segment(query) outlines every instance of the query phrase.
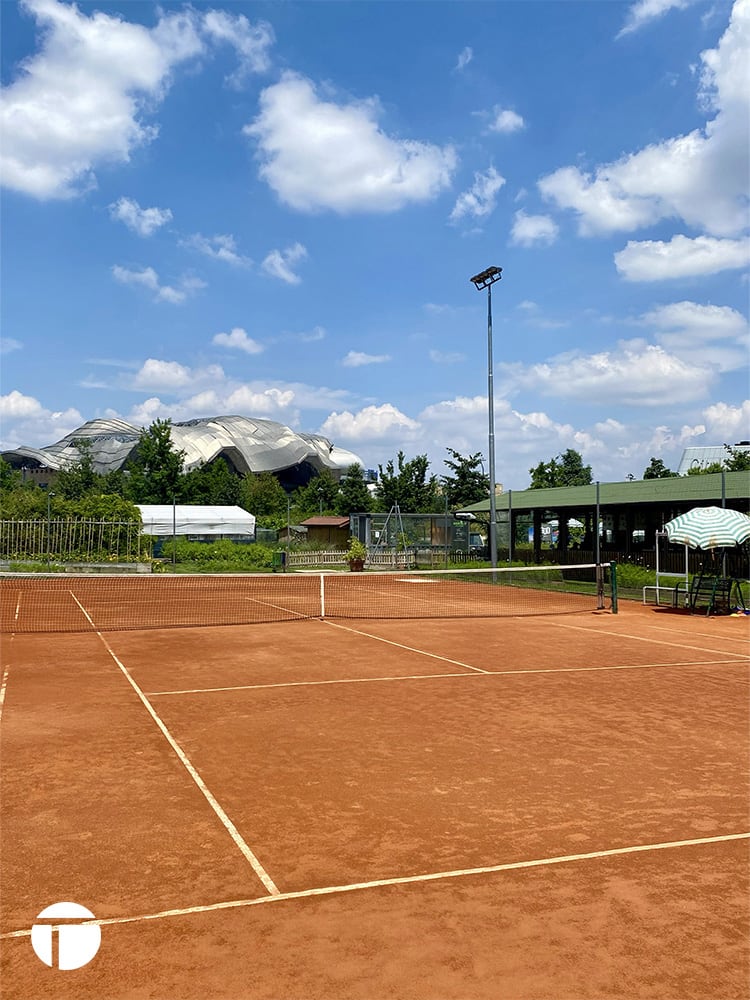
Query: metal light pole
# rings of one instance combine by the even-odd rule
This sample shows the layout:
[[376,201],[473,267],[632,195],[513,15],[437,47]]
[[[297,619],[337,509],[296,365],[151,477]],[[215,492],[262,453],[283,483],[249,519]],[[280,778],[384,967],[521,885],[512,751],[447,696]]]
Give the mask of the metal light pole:
[[51,500],[54,495],[54,492],[48,490],[47,495],[47,568],[50,569],[51,563]]
[[287,526],[286,547],[286,551],[288,555],[290,545],[291,523],[291,519],[290,515],[291,509],[291,500],[289,496],[287,496]]
[[502,268],[491,266],[470,279],[479,292],[487,287],[488,297],[488,405],[489,427],[489,467],[490,489],[490,519],[489,532],[491,565],[493,569],[497,567],[497,524],[495,484],[496,480],[495,469],[494,412],[494,389],[491,286],[502,277]]

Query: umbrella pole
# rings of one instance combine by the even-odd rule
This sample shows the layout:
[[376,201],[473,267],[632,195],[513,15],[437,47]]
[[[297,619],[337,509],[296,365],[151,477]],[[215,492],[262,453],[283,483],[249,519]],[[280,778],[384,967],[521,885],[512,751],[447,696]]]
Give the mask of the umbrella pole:
[[[726,495],[725,472],[722,468],[721,477],[722,508],[726,509]],[[722,554],[722,577],[726,579],[727,573],[727,552],[725,547]]]

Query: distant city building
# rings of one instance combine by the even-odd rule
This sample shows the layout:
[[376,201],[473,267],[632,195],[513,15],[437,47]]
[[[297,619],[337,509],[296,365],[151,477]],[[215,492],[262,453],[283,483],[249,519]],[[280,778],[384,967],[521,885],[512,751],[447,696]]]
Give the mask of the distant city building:
[[[174,447],[185,452],[184,471],[189,470],[222,457],[236,474],[273,472],[287,489],[302,485],[325,470],[338,480],[351,464],[363,464],[360,458],[351,452],[336,446],[328,439],[320,435],[298,432],[278,422],[235,415],[230,415],[176,422],[171,425],[171,439]],[[80,458],[76,442],[83,440],[89,441],[95,471],[101,475],[122,468],[136,449],[142,429],[118,418],[99,418],[86,423],[54,444],[40,448],[22,446],[2,452],[2,459],[39,481],[43,470],[54,474]]]
[[[715,463],[724,464],[730,455],[722,444],[717,446],[691,447],[685,449],[676,472],[680,475],[687,475],[691,469],[704,469]],[[734,450],[741,452],[750,452],[750,441],[742,441],[732,446]]]

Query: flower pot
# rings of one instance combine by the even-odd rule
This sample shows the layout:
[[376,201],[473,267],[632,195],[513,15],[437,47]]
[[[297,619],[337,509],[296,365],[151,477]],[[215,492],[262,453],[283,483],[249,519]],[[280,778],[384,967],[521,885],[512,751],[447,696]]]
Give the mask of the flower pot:
[[364,559],[349,559],[349,567],[351,572],[362,572],[364,569]]

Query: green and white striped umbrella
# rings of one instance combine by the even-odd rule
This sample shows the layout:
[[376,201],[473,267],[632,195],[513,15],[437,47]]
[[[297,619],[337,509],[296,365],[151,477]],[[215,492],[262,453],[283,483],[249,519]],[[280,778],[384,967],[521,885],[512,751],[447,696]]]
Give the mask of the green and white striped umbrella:
[[750,516],[732,509],[710,506],[694,508],[666,523],[664,527],[670,542],[687,545],[692,548],[709,549],[734,546],[742,543],[750,537]]

